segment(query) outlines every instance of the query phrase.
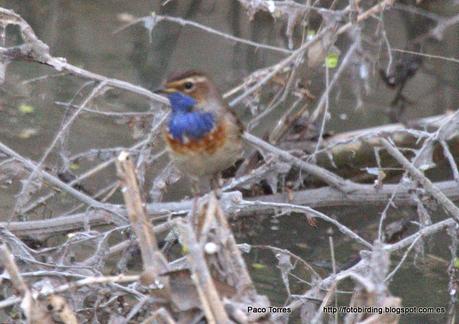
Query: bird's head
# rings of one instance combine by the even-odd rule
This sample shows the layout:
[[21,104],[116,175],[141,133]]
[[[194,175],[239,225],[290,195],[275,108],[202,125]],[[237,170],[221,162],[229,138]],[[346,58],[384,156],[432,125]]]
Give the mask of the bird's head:
[[173,112],[189,112],[195,107],[200,108],[213,101],[220,101],[221,97],[213,82],[203,73],[194,70],[190,70],[183,73],[173,74],[169,78],[157,92],[167,95],[172,107]]

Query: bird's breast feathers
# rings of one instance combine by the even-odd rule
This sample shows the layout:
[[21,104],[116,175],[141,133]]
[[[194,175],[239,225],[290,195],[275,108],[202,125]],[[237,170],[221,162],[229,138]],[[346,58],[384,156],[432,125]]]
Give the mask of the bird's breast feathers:
[[[214,118],[212,121],[212,126],[206,133],[202,130],[208,126],[206,122],[194,120],[195,123],[187,123],[194,119],[179,117],[179,121],[171,119],[168,125],[164,130],[163,133],[169,152],[171,158],[179,169],[188,174],[194,176],[202,176],[214,174],[223,170],[231,166],[241,156],[243,147],[241,136],[241,129],[237,123],[233,115],[229,114],[221,118]],[[188,121],[182,123],[180,119]]]
[[165,129],[165,138],[170,148],[174,153],[178,154],[201,153],[213,154],[225,143],[227,131],[225,123],[218,123],[210,130],[206,133],[199,137],[194,138],[189,136],[185,133],[180,138],[174,137],[173,133],[169,130]]

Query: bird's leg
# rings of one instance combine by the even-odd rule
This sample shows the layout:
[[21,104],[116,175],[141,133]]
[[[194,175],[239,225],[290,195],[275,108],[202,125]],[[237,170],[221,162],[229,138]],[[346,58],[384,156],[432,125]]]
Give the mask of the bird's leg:
[[193,228],[196,228],[197,222],[197,216],[196,216],[198,208],[198,204],[200,195],[199,183],[198,179],[192,179],[192,184],[191,188],[193,196],[194,196],[192,206],[190,221]]
[[211,190],[214,191],[215,195],[219,200],[222,194],[221,189],[221,174],[219,173],[217,173],[213,175],[212,176],[210,180]]

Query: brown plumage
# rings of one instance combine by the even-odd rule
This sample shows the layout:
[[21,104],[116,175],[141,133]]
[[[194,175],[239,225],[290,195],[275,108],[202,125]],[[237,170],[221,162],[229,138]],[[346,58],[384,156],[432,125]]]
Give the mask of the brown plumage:
[[172,150],[178,154],[187,154],[190,152],[196,152],[212,154],[220,147],[223,145],[226,139],[226,132],[225,125],[221,124],[212,131],[207,134],[202,138],[198,139],[190,139],[185,143],[183,143],[178,140],[174,139],[171,135],[166,133],[165,137],[168,144]]
[[[236,160],[240,158],[243,146],[241,137],[243,129],[241,123],[235,114],[228,108],[216,86],[206,74],[195,70],[190,70],[182,73],[176,73],[170,76],[165,83],[161,92],[167,94],[172,106],[173,113],[167,125],[163,130],[164,138],[168,148],[171,159],[179,169],[195,180],[202,176],[214,176],[233,165]],[[194,118],[201,114],[212,114],[214,126],[200,137],[189,136],[200,126],[200,122]],[[176,106],[174,111],[174,104],[170,99],[178,94],[194,99],[195,104],[191,106],[184,105],[181,101],[175,102]],[[179,124],[184,136],[176,138],[171,130]],[[186,123],[189,119],[190,123],[196,122],[196,124],[190,124],[188,131]],[[196,114],[191,118],[187,118],[187,114]]]

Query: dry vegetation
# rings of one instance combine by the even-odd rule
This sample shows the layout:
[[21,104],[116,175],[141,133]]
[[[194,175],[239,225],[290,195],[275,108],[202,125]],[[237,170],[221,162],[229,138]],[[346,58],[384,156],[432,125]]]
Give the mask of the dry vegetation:
[[[406,120],[405,109],[411,102],[403,93],[405,86],[422,66],[422,45],[439,39],[459,22],[459,15],[448,17],[435,16],[433,27],[411,39],[404,49],[393,49],[384,29],[384,13],[397,5],[395,0],[364,1],[354,0],[329,2],[289,1],[238,0],[256,25],[259,14],[274,16],[272,23],[283,26],[287,47],[268,45],[230,35],[186,19],[155,14],[140,18],[127,15],[120,16],[123,26],[117,32],[142,24],[155,36],[155,26],[165,21],[196,29],[196,33],[209,33],[233,43],[241,43],[261,51],[277,51],[282,59],[247,76],[225,95],[230,106],[253,109],[244,137],[248,145],[245,159],[233,170],[226,172],[222,195],[217,199],[213,192],[201,196],[197,203],[191,199],[163,202],[164,193],[181,177],[169,163],[152,171],[151,164],[165,154],[158,132],[167,114],[167,100],[142,87],[77,67],[64,58],[56,57],[25,20],[11,10],[0,8],[0,80],[8,81],[8,64],[19,61],[24,65],[42,64],[59,73],[52,78],[71,77],[85,81],[71,102],[55,102],[66,111],[52,141],[35,161],[0,139],[0,179],[5,191],[17,190],[11,210],[0,210],[0,296],[0,321],[10,323],[21,321],[32,323],[197,323],[204,317],[208,323],[281,323],[289,320],[320,324],[336,317],[349,323],[398,323],[400,315],[388,312],[326,314],[326,307],[334,305],[343,293],[347,305],[354,307],[402,307],[404,296],[394,296],[389,289],[390,282],[414,255],[421,256],[424,246],[433,243],[427,239],[440,231],[449,236],[451,252],[448,269],[450,302],[441,318],[452,324],[456,319],[457,259],[459,209],[453,202],[459,198],[459,173],[456,162],[459,112],[451,112],[418,120]],[[298,255],[276,246],[251,246],[235,240],[229,221],[254,217],[304,214],[311,224],[326,223],[337,231],[329,240],[333,266],[328,272],[318,271]],[[327,134],[331,94],[344,79],[356,83],[358,103],[370,78],[380,78],[383,86],[394,88],[394,98],[388,106],[388,114],[394,123],[332,135]],[[108,118],[127,118],[134,126],[147,125],[145,135],[131,147],[93,148],[77,154],[67,150],[73,124],[84,115]],[[251,249],[269,249],[277,256],[279,269],[288,297],[284,305],[292,312],[249,312],[248,307],[270,308],[271,303],[267,297],[257,292],[243,257]],[[364,205],[383,206],[375,232],[362,235],[360,229],[350,227],[316,208]],[[111,111],[93,108],[94,101],[103,102],[114,89],[147,99],[152,109],[142,113]],[[359,257],[351,266],[338,268],[333,257],[333,241],[344,237],[353,243]],[[117,173],[111,172],[113,183],[93,193],[86,190],[83,184],[116,163]],[[270,132],[262,137],[253,135],[264,118],[279,109],[282,114]],[[414,205],[418,219],[388,220],[388,211]],[[451,175],[449,180],[434,182],[424,174],[442,161]],[[52,208],[52,200],[64,196],[68,199],[67,210],[45,217],[41,212]],[[399,5],[398,9],[428,15],[428,0]],[[320,92],[304,78],[305,70],[323,74],[325,82]],[[300,294],[290,292],[299,270],[309,287]],[[22,42],[11,45],[7,40],[14,32],[10,26],[16,27]],[[85,171],[73,176],[72,164],[86,164]],[[442,217],[430,217],[434,207],[443,210]],[[195,224],[189,215],[194,208],[197,219]],[[340,42],[338,65],[333,66]],[[457,65],[456,59],[438,58]],[[167,250],[175,244],[181,251]],[[116,199],[116,193],[122,193],[124,200]],[[40,83],[50,76],[35,79]]]

